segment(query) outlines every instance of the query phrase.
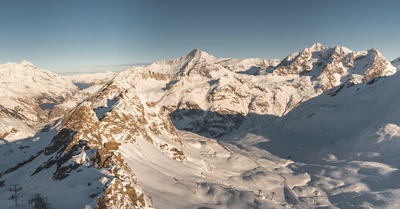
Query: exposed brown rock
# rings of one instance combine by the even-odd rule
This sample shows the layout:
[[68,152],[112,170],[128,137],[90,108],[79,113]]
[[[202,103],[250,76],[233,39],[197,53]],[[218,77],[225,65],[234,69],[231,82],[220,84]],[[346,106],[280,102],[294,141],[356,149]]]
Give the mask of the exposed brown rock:
[[115,178],[110,184],[107,188],[103,196],[97,200],[97,204],[96,209],[111,208],[117,207],[115,208],[142,208],[146,206],[153,206],[151,205],[146,205],[146,201],[145,198],[148,198],[147,203],[151,199],[135,189],[136,188],[129,185],[129,184],[124,186],[120,180]]
[[104,142],[104,147],[109,151],[114,151],[118,150],[118,147],[122,144],[114,141],[109,141],[105,143]]

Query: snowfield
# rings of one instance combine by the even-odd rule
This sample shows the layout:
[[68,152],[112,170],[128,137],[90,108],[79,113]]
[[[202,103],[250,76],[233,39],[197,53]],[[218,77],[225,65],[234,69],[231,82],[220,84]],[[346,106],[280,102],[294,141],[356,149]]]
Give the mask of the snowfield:
[[[279,157],[292,160],[294,162],[288,166],[294,173],[305,172],[309,174],[311,179],[307,184],[309,188],[314,187],[321,195],[326,197],[333,206],[340,208],[395,208],[399,207],[399,164],[397,153],[399,149],[399,133],[400,113],[397,107],[399,102],[399,74],[390,77],[375,79],[374,83],[362,83],[340,91],[336,96],[330,96],[329,91],[304,103],[281,118],[277,118],[264,127],[251,125],[242,128],[224,137],[224,140],[231,142],[252,153],[258,153],[266,150]],[[310,196],[307,190],[296,188],[295,193],[305,202],[313,202],[317,196]],[[254,140],[255,136],[260,139]]]
[[0,118],[0,145],[5,143],[9,143],[14,141],[15,140],[19,140],[32,137],[36,132],[25,124],[17,119],[11,118]]

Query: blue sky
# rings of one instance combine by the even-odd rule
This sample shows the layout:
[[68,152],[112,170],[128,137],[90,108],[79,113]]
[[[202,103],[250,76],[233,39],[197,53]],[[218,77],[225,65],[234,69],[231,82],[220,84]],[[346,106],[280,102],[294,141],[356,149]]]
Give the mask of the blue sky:
[[377,47],[389,61],[400,56],[400,1],[381,0],[377,1],[365,0],[247,0],[137,0],[67,0],[63,1],[45,0],[1,0],[0,5],[0,63],[19,62],[25,59],[42,68],[57,72],[78,72],[120,70],[132,65],[140,65],[156,61],[177,58],[185,55],[196,47],[217,57],[247,58],[254,57],[268,59],[277,58],[281,59],[294,52],[318,42],[326,46],[343,45],[355,51]]

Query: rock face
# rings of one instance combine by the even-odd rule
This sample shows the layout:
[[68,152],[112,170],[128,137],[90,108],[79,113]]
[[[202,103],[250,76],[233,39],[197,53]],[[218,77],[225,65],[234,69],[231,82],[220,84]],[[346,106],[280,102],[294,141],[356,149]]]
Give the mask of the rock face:
[[53,138],[50,145],[45,149],[44,154],[49,158],[46,162],[37,168],[33,175],[37,175],[45,169],[50,169],[55,165],[56,169],[52,176],[54,180],[62,181],[83,165],[84,167],[100,170],[107,175],[104,186],[104,192],[97,200],[97,208],[113,207],[120,208],[140,208],[153,205],[151,199],[143,190],[137,182],[135,175],[131,169],[125,162],[118,150],[119,143],[114,140],[112,133],[103,132],[99,131],[103,128],[92,107],[90,102],[84,102],[68,114],[61,125],[58,132]]
[[136,91],[136,87],[128,73],[123,72],[108,83],[94,95],[87,100],[91,105],[98,119],[101,123],[99,132],[103,134],[108,132],[114,140],[121,142],[134,142],[139,138],[145,139],[166,154],[178,160],[183,161],[185,157],[175,150],[181,150],[182,142],[177,133],[169,117],[168,113],[158,106],[150,102]]
[[165,108],[170,114],[177,128],[192,131],[210,137],[220,136],[240,126],[246,116],[250,114],[280,116],[284,115],[304,101],[305,101],[337,86],[349,86],[378,77],[392,75],[397,71],[381,54],[376,48],[367,51],[353,52],[345,47],[339,46],[332,48],[316,44],[309,48],[305,48],[287,57],[283,61],[275,60],[249,59],[240,60],[234,59],[216,58],[202,51],[196,49],[186,56],[179,59],[159,62],[143,67],[136,67],[126,70],[135,81],[138,91],[152,102]]
[[333,48],[327,47],[323,47],[319,44],[315,44],[310,48],[306,48],[285,58],[273,71],[272,73],[278,75],[296,75],[309,76],[313,79],[318,81],[316,87],[321,90],[324,91],[345,82],[357,83],[366,81],[376,77],[391,75],[397,70],[386,60],[376,48],[367,51],[353,52],[345,47],[339,46]]
[[136,92],[135,86],[131,85],[127,75],[123,74],[110,81],[106,85],[67,114],[58,129],[57,133],[52,139],[50,145],[46,147],[44,154],[48,159],[45,163],[38,167],[32,175],[37,175],[45,169],[56,167],[53,177],[54,180],[62,181],[83,166],[98,169],[107,174],[108,178],[103,195],[97,199],[97,207],[136,208],[148,207],[152,205],[151,199],[143,190],[137,182],[134,172],[125,162],[118,149],[121,143],[133,143],[143,139],[157,148],[168,156],[178,161],[183,161],[185,157],[182,148],[182,143],[167,113],[160,108],[151,104],[146,104],[144,99]]
[[7,63],[3,65],[0,65],[0,117],[11,117],[22,121],[32,127],[40,127],[42,124],[47,122],[49,111],[54,105],[62,102],[76,92],[78,89],[73,83],[66,79],[48,71],[39,69],[26,60],[18,64],[16,63]]
[[[88,74],[68,76],[63,76],[71,81],[80,88],[80,90],[65,100],[61,103],[56,105],[50,110],[49,115],[49,121],[57,119],[66,114],[84,100],[94,94],[112,79],[113,79],[114,75],[113,73],[100,73],[96,74]],[[81,89],[82,86],[86,88]]]

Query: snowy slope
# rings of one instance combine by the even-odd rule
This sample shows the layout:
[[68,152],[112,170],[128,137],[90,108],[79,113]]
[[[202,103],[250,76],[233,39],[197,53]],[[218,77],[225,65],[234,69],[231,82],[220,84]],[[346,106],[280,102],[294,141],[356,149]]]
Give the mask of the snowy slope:
[[14,140],[18,140],[28,138],[33,136],[36,132],[21,121],[17,119],[13,118],[0,118],[0,146],[5,143],[13,142]]
[[[139,208],[152,206],[152,200],[138,183],[134,171],[127,164],[119,151],[119,146],[124,143],[133,144],[139,140],[143,140],[162,154],[175,161],[181,163],[185,158],[182,148],[182,143],[167,114],[158,107],[145,102],[146,100],[139,95],[123,73],[102,87],[63,117],[62,121],[53,126],[39,133],[33,138],[4,145],[5,160],[1,166],[0,176],[3,186],[9,186],[16,182],[24,186],[25,203],[31,194],[38,192],[52,199],[52,204],[57,208],[111,207],[122,208]],[[24,151],[31,154],[15,157],[20,147],[24,147]],[[7,191],[0,193],[2,199],[6,199]],[[46,185],[46,190],[36,188],[41,184]],[[65,195],[67,191],[76,194],[72,196]],[[76,198],[75,202],[71,203],[72,198]],[[33,180],[38,183],[28,183]],[[12,177],[19,176],[18,180]],[[73,179],[79,179],[76,183]],[[40,141],[41,147],[37,145]],[[6,152],[7,148],[11,152]]]
[[400,57],[396,59],[391,62],[391,64],[396,67],[398,68],[396,69],[400,69]]
[[[349,88],[340,89],[334,96],[328,92],[301,104],[282,118],[276,118],[268,124],[251,123],[224,139],[239,145],[251,154],[266,150],[279,157],[292,160],[293,164],[287,166],[295,172],[306,172],[312,180],[306,184],[310,187],[314,187],[319,190],[321,195],[326,197],[332,205],[341,208],[397,208],[400,204],[398,200],[400,196],[399,162],[398,152],[400,148],[399,139],[400,112],[398,108],[400,104],[399,96],[400,92],[399,82],[400,74],[389,77],[373,79],[369,82],[355,85]],[[294,191],[301,200],[308,204],[314,197],[307,193],[307,190],[293,187]],[[331,91],[338,91],[338,87]],[[231,141],[235,137],[239,139]],[[255,136],[260,139],[254,140]]]
[[[393,125],[399,123],[398,117],[400,113],[397,107],[399,102],[398,97],[400,86],[398,85],[399,73],[393,76],[385,78],[376,78],[366,83],[358,84],[347,89],[338,87],[326,92],[320,96],[303,103],[284,117],[277,120],[280,123],[276,126],[282,128],[278,131],[282,133],[282,137],[293,140],[301,139],[309,137],[311,144],[303,143],[298,144],[296,150],[301,146],[324,151],[323,149],[332,145],[342,151],[341,157],[349,158],[366,159],[370,156],[373,158],[383,155],[390,155],[389,150],[380,150],[381,148],[390,147],[396,150],[395,144],[387,145],[383,145],[391,140],[384,140],[384,135],[388,132],[395,130]],[[372,145],[371,143],[375,140],[373,135],[382,139],[377,141]],[[353,153],[349,152],[346,147],[352,148]],[[354,154],[359,151],[361,155]],[[335,92],[334,96],[331,92]],[[289,146],[285,148],[289,150]]]
[[56,104],[60,103],[78,90],[74,84],[68,80],[62,77],[48,71],[36,68],[33,64],[27,61],[23,61],[20,63],[7,63],[3,65],[0,65],[0,117],[12,117],[20,120],[32,127],[39,126],[47,121],[48,111]]
[[174,161],[158,152],[147,143],[139,141],[137,145],[125,144],[120,150],[130,166],[134,166],[140,183],[153,199],[154,207],[159,208],[173,209],[184,208],[287,208],[293,205],[285,200],[285,192],[286,178],[301,179],[302,177],[292,175],[292,171],[286,168],[288,161],[283,159],[274,158],[275,161],[263,159],[262,165],[237,151],[232,151],[235,147],[230,148],[221,146],[216,140],[207,138],[188,132],[178,132],[184,144],[184,151],[187,158],[183,163]]

